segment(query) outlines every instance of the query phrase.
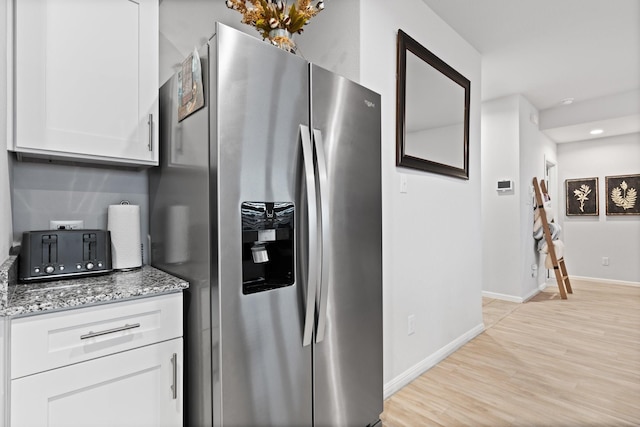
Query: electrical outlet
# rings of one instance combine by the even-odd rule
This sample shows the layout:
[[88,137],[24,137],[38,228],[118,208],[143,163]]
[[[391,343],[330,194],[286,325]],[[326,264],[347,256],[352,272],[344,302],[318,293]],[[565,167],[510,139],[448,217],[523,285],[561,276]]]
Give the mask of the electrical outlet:
[[415,316],[412,314],[408,316],[408,335],[411,335],[415,333]]
[[53,230],[76,229],[80,229],[84,228],[84,220],[50,220],[49,225],[49,229]]
[[609,266],[609,257],[602,257],[602,265],[605,266]]

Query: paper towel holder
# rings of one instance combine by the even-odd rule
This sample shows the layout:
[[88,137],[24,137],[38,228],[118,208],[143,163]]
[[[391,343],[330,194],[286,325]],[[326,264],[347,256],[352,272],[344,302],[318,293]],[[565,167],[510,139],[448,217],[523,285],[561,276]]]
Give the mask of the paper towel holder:
[[[139,231],[140,225],[140,217],[139,206],[133,205],[127,200],[121,200],[119,204],[110,205],[108,213],[107,227],[111,233],[112,263],[112,269],[120,271],[127,271],[137,269],[142,266],[144,257],[144,247],[142,243]],[[114,213],[115,220],[112,227],[112,209],[126,209],[119,215]],[[133,225],[133,230],[129,229]]]

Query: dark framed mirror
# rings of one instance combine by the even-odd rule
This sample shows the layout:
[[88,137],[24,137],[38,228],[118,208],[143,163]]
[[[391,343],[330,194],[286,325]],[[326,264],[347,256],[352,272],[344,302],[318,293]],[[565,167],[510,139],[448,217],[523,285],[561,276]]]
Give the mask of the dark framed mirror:
[[396,132],[396,165],[469,180],[469,129],[470,81],[400,29],[397,38],[397,109]]

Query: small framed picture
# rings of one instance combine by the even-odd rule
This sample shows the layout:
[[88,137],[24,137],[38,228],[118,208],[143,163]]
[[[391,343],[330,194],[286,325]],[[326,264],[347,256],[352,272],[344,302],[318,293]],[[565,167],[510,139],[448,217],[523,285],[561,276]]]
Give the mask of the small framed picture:
[[635,175],[605,176],[606,190],[606,215],[640,215],[640,202],[638,199],[638,192],[640,188],[640,173]]
[[565,180],[566,192],[566,216],[599,216],[598,189],[598,177],[591,178],[571,179]]

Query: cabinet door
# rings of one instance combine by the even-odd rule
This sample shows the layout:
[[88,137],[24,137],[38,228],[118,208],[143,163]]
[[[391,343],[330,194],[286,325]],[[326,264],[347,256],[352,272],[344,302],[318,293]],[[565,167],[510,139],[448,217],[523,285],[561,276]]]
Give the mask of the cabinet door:
[[15,122],[14,149],[24,153],[108,162],[157,165],[158,67],[158,0],[14,0],[15,14]]
[[11,382],[11,427],[46,426],[52,427],[173,426],[182,426],[182,338],[164,342],[21,378]]

